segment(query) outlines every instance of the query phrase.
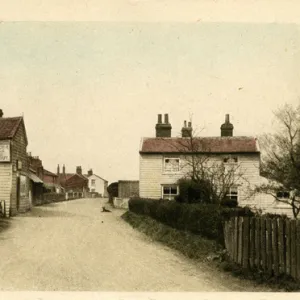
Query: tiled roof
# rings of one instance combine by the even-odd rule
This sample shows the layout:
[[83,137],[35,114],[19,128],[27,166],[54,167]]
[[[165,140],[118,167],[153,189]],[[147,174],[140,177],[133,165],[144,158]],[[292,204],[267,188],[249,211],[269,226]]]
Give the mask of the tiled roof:
[[23,119],[22,117],[15,117],[11,118],[0,118],[0,140],[13,138],[16,133],[19,126]]
[[52,176],[57,177],[58,177],[58,175],[51,172],[45,169],[44,170],[44,175]]
[[94,175],[95,176],[102,180],[106,182],[109,182],[107,180],[93,173],[94,174],[88,175],[90,174],[84,174],[85,177],[88,178]]
[[140,153],[187,153],[187,152],[194,153],[255,153],[253,152],[259,153],[259,150],[256,138],[252,137],[245,137],[202,137],[190,139],[191,138],[143,138],[141,145]]

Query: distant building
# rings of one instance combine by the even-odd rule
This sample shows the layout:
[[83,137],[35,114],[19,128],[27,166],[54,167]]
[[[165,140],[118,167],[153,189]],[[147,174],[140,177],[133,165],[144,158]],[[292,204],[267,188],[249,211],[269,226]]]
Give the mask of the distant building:
[[93,173],[92,169],[91,168],[85,176],[88,180],[88,186],[89,190],[92,195],[93,196],[108,197],[107,189],[108,183],[108,181],[97,175]]
[[27,156],[27,149],[28,141],[23,117],[16,117],[4,118],[2,110],[0,110],[0,194],[1,208],[5,213],[6,216],[11,216],[15,215],[19,212],[25,212],[31,208],[29,193],[29,181],[28,177],[29,171],[29,166]]
[[65,165],[63,165],[63,169],[61,174],[60,171],[60,167],[58,164],[57,172],[59,184],[63,187],[66,193],[68,198],[81,198],[86,197],[86,195],[89,189],[88,188],[88,178],[86,178],[82,173],[82,169],[79,165],[76,169],[76,173],[66,173]]
[[51,172],[45,169],[44,169],[42,161],[38,156],[32,156],[31,153],[28,153],[29,168],[30,172],[29,171],[30,187],[30,197],[33,204],[42,203],[43,199],[43,195],[49,193],[59,193],[63,191],[58,181],[58,175]]
[[139,181],[129,180],[119,180],[118,183],[118,197],[121,198],[125,198],[138,197],[139,195]]

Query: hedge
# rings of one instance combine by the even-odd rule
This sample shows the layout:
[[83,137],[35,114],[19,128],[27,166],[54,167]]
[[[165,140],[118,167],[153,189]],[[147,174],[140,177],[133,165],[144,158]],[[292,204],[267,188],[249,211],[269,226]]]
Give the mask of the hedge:
[[138,198],[131,198],[129,201],[129,210],[134,213],[141,215],[146,215],[151,217],[154,219],[179,230],[186,230],[196,234],[198,234],[210,239],[214,239],[223,244],[224,237],[223,234],[223,223],[225,219],[234,216],[251,216],[254,214],[247,208],[232,208],[224,207],[214,204],[193,204],[179,203],[175,201]]

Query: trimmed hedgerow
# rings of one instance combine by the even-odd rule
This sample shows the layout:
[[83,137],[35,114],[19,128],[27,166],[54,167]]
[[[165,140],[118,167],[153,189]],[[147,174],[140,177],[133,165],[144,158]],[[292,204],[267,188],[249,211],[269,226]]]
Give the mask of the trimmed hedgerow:
[[138,198],[131,198],[129,201],[129,210],[134,213],[141,215],[147,215],[160,222],[180,230],[186,230],[203,236],[207,238],[215,240],[222,244],[224,240],[223,231],[223,221],[233,216],[251,216],[254,214],[247,208],[234,208],[224,207],[213,204],[193,204],[179,203],[175,201]]

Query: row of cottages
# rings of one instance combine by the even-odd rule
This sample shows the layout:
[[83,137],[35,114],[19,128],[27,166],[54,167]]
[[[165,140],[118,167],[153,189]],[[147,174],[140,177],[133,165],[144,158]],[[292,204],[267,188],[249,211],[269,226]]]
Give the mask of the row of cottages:
[[37,156],[32,156],[31,153],[28,153],[29,166],[29,170],[28,174],[30,187],[29,192],[30,202],[34,204],[38,204],[42,202],[46,193],[59,193],[64,192],[58,180],[58,176],[50,171],[46,170],[43,166],[42,160]]
[[62,172],[61,174],[60,170],[60,166],[58,164],[57,171],[58,181],[65,191],[67,199],[78,197],[80,198],[89,196],[94,197],[98,196],[101,197],[107,197],[107,189],[108,181],[97,175],[93,173],[93,171],[91,168],[88,172],[88,174],[82,174],[82,166],[76,166],[76,173],[66,173],[65,165],[63,165]]
[[[201,156],[209,155],[211,163],[222,162],[225,164],[239,164],[239,170],[243,175],[228,192],[228,198],[235,198],[240,206],[248,206],[253,208],[260,209],[265,212],[285,213],[291,215],[291,207],[274,200],[274,197],[264,194],[251,194],[250,191],[255,187],[266,181],[266,179],[260,176],[260,151],[257,138],[250,136],[233,136],[233,126],[230,122],[228,114],[225,118],[225,123],[221,125],[221,132],[220,136],[208,137],[193,137],[193,141],[197,146],[193,149],[189,147],[190,154],[196,154]],[[179,194],[179,189],[177,184],[177,180],[183,177],[187,172],[187,167],[184,161],[188,154],[186,145],[190,142],[193,131],[191,121],[187,124],[185,121],[181,133],[181,137],[172,137],[171,134],[172,127],[169,121],[168,114],[165,114],[164,123],[162,120],[162,115],[158,115],[158,122],[155,127],[156,133],[156,137],[146,137],[141,139],[140,149],[139,192],[141,198],[166,199],[172,199]]]

